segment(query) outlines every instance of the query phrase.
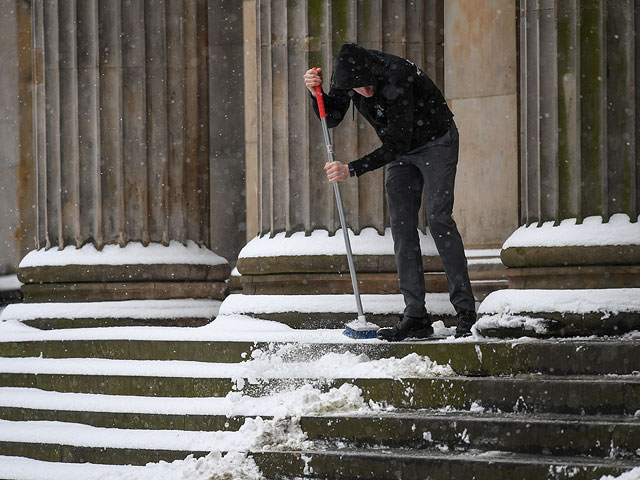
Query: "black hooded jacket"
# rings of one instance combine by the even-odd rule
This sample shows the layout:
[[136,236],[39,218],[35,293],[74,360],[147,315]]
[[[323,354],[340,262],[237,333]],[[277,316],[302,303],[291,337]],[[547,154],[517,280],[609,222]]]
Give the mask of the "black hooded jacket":
[[[342,46],[336,58],[329,92],[323,96],[327,115],[327,125],[331,128],[337,126],[343,119],[352,100],[358,110],[374,128],[383,145],[379,148],[350,164],[357,176],[376,169],[446,133],[450,126],[453,116],[442,94],[429,77],[413,63],[403,58],[375,50],[368,50],[353,43]],[[374,85],[374,95],[369,98],[359,95],[352,88]],[[315,112],[319,115],[317,102],[314,97],[313,104]]]

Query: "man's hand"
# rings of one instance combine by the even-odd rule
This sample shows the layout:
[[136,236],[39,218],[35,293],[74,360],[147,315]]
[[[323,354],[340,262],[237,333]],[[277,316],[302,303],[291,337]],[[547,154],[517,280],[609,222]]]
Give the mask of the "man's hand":
[[338,161],[332,162],[327,162],[324,167],[325,172],[326,171],[329,182],[332,183],[345,180],[350,177],[350,173],[348,165]]
[[321,86],[323,82],[321,68],[316,69],[312,68],[307,71],[304,76],[305,85],[309,90],[315,98],[315,86]]

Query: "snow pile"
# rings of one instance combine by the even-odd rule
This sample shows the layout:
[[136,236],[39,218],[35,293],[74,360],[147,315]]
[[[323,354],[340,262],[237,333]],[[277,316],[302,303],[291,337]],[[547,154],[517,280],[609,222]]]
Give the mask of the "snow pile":
[[230,392],[224,398],[228,404],[225,409],[226,416],[242,415],[249,411],[263,411],[275,417],[313,415],[335,413],[375,411],[381,409],[378,404],[371,402],[367,404],[364,399],[362,391],[359,387],[349,383],[345,383],[338,388],[333,387],[327,393],[307,383],[298,388],[281,392],[277,392],[271,395],[256,398],[244,395],[240,392]]
[[191,455],[183,460],[175,461],[171,463],[161,462],[154,464],[149,464],[144,467],[133,467],[128,469],[114,468],[114,472],[99,476],[100,480],[201,480],[260,480],[264,479],[254,460],[245,453],[237,452],[230,452],[224,455],[216,451],[204,457],[195,458]]
[[555,226],[553,221],[543,223],[540,227],[535,224],[527,226],[522,226],[518,229],[507,239],[502,248],[505,249],[513,247],[548,247],[581,246],[630,245],[640,245],[640,222],[632,223],[628,215],[619,213],[611,216],[609,222],[603,223],[602,217],[595,216],[585,218],[581,224],[577,224],[576,218],[562,220],[559,225]]
[[[170,463],[162,462],[151,464],[128,471],[119,470],[100,477],[101,480],[173,480],[178,479],[201,480],[262,480],[263,478],[254,460],[248,455],[248,451],[273,450],[300,450],[309,448],[311,444],[300,427],[299,420],[301,414],[312,414],[358,411],[369,409],[364,400],[360,388],[350,384],[344,384],[339,389],[333,388],[328,392],[323,392],[306,384],[299,389],[279,393],[271,397],[261,397],[261,403],[278,403],[283,413],[270,420],[248,418],[236,434],[246,441],[247,451],[229,451],[226,455],[217,450],[204,457],[196,459],[191,455],[183,460]],[[226,396],[234,406],[229,409],[230,414],[235,413],[243,403],[256,401],[237,392],[232,392]]]
[[636,468],[624,473],[617,477],[615,477],[608,475],[602,476],[599,480],[640,480],[640,467],[636,467]]
[[7,291],[20,290],[22,283],[18,279],[16,274],[11,275],[4,275],[0,276],[0,291]]
[[557,312],[579,314],[598,312],[608,312],[612,313],[640,311],[640,288],[620,288],[618,289],[592,289],[570,290],[500,290],[490,293],[481,304],[478,310],[478,314],[490,314],[495,313],[514,314],[524,312]]
[[538,318],[534,318],[522,315],[502,314],[496,314],[492,315],[485,315],[480,318],[472,328],[472,331],[476,332],[485,330],[504,329],[511,329],[527,331],[538,334],[544,334],[548,332],[548,321]]
[[[289,256],[330,255],[346,255],[343,232],[340,228],[334,235],[329,235],[327,230],[314,230],[309,236],[302,232],[295,232],[287,238],[285,232],[280,233],[271,238],[267,235],[253,238],[240,252],[239,258],[249,258]],[[390,227],[385,230],[384,235],[380,235],[375,228],[365,228],[356,236],[351,229],[348,230],[353,255],[394,255],[393,242]],[[431,236],[418,231],[423,256],[434,256],[438,254]]]
[[20,263],[20,268],[46,266],[85,265],[123,265],[174,264],[207,265],[211,266],[228,264],[227,260],[208,249],[188,240],[186,245],[173,239],[168,246],[157,243],[151,243],[145,247],[141,242],[129,242],[124,248],[117,245],[105,245],[101,251],[97,250],[93,244],[87,244],[79,249],[73,246],[68,246],[61,250],[53,249],[41,249],[29,252]]
[[251,360],[239,363],[240,369],[234,378],[238,390],[242,390],[245,378],[252,384],[256,384],[261,380],[275,378],[315,378],[322,379],[345,378],[394,378],[447,376],[455,374],[449,365],[439,365],[428,357],[412,353],[399,360],[394,357],[372,360],[365,354],[355,354],[350,352],[340,353],[330,352],[315,360],[304,359],[288,359],[290,345],[276,347],[273,351],[253,350]]

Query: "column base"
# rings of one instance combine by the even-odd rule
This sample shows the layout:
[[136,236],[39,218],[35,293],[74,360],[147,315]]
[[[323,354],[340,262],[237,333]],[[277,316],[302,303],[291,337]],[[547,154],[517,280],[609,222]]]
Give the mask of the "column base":
[[603,336],[617,336],[640,330],[640,288],[619,288],[615,289],[551,290],[536,289],[518,290],[505,290],[490,294],[481,305],[478,312],[479,318],[475,328],[483,336],[503,338],[523,337],[546,338],[552,337]]
[[[71,328],[99,326],[160,325],[175,326],[200,326],[214,320],[220,302],[229,293],[228,280],[230,268],[226,260],[207,249],[190,242],[186,245],[173,241],[167,246],[152,244],[146,246],[133,242],[123,247],[108,245],[98,252],[90,243],[79,249],[68,247],[62,250],[53,249],[30,252],[20,263],[17,277],[23,282],[22,291],[25,302],[22,307],[5,313],[24,317],[24,322],[40,328]],[[201,299],[205,306],[194,316],[174,310],[176,305],[183,305],[186,299]],[[173,314],[167,315],[164,309],[169,309]],[[52,315],[56,311],[65,315]]]

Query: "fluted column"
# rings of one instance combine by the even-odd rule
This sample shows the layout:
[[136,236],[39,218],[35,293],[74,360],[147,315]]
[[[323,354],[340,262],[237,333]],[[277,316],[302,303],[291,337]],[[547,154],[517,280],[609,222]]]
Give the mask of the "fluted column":
[[[257,174],[249,177],[248,191],[254,191],[247,208],[250,232],[262,241],[278,236],[298,247],[298,235],[313,237],[320,232],[332,236],[340,226],[333,190],[322,169],[327,157],[320,122],[313,112],[309,94],[303,83],[303,75],[312,66],[322,67],[327,86],[331,77],[333,59],[343,42],[352,42],[409,58],[424,69],[443,88],[442,43],[443,2],[435,0],[404,1],[360,0],[323,1],[315,0],[245,0],[245,46],[247,50],[246,73],[257,82],[254,104],[247,103],[247,133],[248,171],[255,167]],[[330,250],[301,255],[285,247],[279,255],[253,257],[253,245],[241,253],[238,267],[243,276],[246,293],[347,293],[351,291],[344,255]],[[349,229],[359,236],[365,229],[374,229],[379,238],[369,237],[367,242],[377,241],[386,246],[365,255],[356,248],[356,269],[360,271],[361,290],[366,293],[392,293],[398,290],[384,189],[384,168],[340,184]],[[348,113],[342,124],[331,132],[336,158],[345,162],[353,161],[378,147],[379,142],[372,128],[356,113]],[[429,272],[441,272],[442,268],[426,230],[426,217],[423,213],[419,224],[425,238],[424,262]],[[441,291],[447,288],[443,273],[434,273],[428,288]],[[257,135],[249,130],[249,125],[255,125]],[[253,98],[252,92],[247,92],[247,101]],[[365,241],[355,238],[354,245]]]
[[[111,1],[85,0],[38,0],[33,2],[35,150],[37,165],[36,215],[37,219],[36,248],[62,250],[95,248],[102,264],[85,264],[80,260],[56,266],[50,263],[39,264],[32,257],[21,270],[27,299],[103,300],[108,299],[197,297],[223,298],[229,263],[210,252],[218,250],[210,232],[216,232],[218,242],[223,244],[211,215],[211,206],[227,200],[221,191],[211,192],[211,175],[241,178],[243,169],[240,161],[235,169],[219,168],[211,146],[222,130],[214,132],[211,123],[213,107],[210,103],[210,42],[216,43],[209,30],[224,24],[226,20],[204,0],[133,0]],[[176,248],[189,259],[181,262],[161,252],[157,261],[124,255],[127,263],[110,262],[105,247],[117,245],[125,249],[134,244],[155,248],[162,245]],[[229,115],[231,107],[217,96],[216,115]],[[241,133],[242,116],[234,112],[228,120]],[[221,2],[237,16],[241,13],[240,2]],[[233,253],[234,239],[223,246]],[[73,283],[73,294],[65,289],[66,283]]]
[[[319,121],[312,112],[308,93],[302,82],[303,73],[311,66],[321,66],[328,84],[331,75],[333,57],[343,42],[354,41],[366,47],[379,49],[409,58],[425,69],[442,86],[442,3],[435,1],[363,1],[349,0],[330,2],[302,0],[290,2],[282,0],[262,0],[255,2],[257,10],[256,33],[258,42],[257,55],[259,153],[261,176],[258,187],[257,231],[258,235],[325,229],[333,233],[339,226],[332,189],[327,183],[321,169],[326,155]],[[377,170],[355,181],[342,184],[343,196],[351,227],[357,232],[366,227],[372,227],[382,233],[388,224],[384,201],[383,171]],[[333,140],[338,159],[345,161],[353,160],[375,148],[379,143],[372,129],[358,115],[348,115],[338,129],[333,130]]]
[[[118,2],[78,1],[42,1],[34,3],[36,62],[43,65],[44,77],[36,86],[39,190],[39,247],[80,245],[94,241],[99,248],[110,243],[124,245],[130,241],[169,243],[169,239],[190,240],[209,246],[208,184],[209,168],[209,132],[206,39],[207,16],[205,2],[187,1],[168,2],[151,0]],[[197,43],[204,34],[204,48]]]
[[[633,1],[606,2],[602,0],[570,0],[565,2],[523,1],[520,8],[521,70],[521,228],[509,239],[502,253],[503,262],[515,269],[510,272],[512,286],[545,288],[640,286],[640,232],[637,227],[640,197],[640,158],[637,148],[640,90],[637,86],[640,63],[637,55],[639,22],[637,6]],[[564,241],[555,244],[548,239],[563,231]],[[585,233],[599,231],[598,239]]]

